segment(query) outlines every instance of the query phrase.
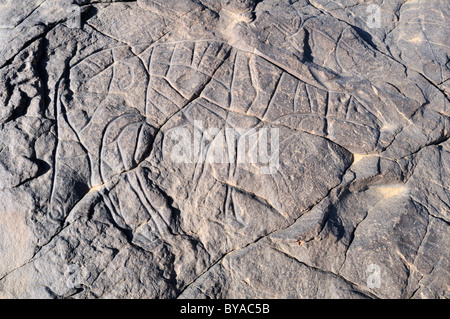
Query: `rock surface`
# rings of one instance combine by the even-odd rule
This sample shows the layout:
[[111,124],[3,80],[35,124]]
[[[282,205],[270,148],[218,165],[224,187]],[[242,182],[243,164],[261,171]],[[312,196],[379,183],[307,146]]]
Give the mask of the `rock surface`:
[[266,0],[74,1],[26,0],[17,4],[10,0],[0,3],[0,298],[450,298],[450,83],[449,55],[450,7],[448,0],[296,0]]

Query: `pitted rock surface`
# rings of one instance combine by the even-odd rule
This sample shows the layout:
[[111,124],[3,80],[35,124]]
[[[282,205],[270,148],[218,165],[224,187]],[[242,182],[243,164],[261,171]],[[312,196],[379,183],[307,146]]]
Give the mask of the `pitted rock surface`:
[[447,0],[337,0],[274,0],[74,1],[26,0],[17,4],[7,0],[0,4],[0,298],[450,298],[450,171],[449,44],[450,8]]

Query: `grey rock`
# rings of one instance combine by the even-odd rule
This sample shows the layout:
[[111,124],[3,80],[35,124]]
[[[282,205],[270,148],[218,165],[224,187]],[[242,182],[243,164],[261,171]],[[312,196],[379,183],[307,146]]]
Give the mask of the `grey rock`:
[[122,1],[29,1],[14,5],[10,0],[0,4],[0,297],[7,298],[449,298],[449,274],[450,146],[448,32],[449,7],[446,1],[375,0],[371,6],[363,0],[259,1],[236,0]]

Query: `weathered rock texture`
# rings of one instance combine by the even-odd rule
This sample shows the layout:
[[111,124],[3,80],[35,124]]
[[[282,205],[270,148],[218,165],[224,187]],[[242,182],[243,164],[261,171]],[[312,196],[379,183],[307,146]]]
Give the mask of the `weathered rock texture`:
[[[264,0],[76,1],[72,8],[67,0],[0,1],[0,298],[450,298],[450,119],[449,94],[450,86],[450,2],[446,0]],[[277,161],[272,168],[261,162],[206,161],[215,139],[204,132],[208,129],[278,132]],[[177,162],[171,154],[178,142],[170,137],[181,129],[198,137],[206,160]],[[228,136],[237,148],[223,147],[231,159],[239,155],[237,136]]]

